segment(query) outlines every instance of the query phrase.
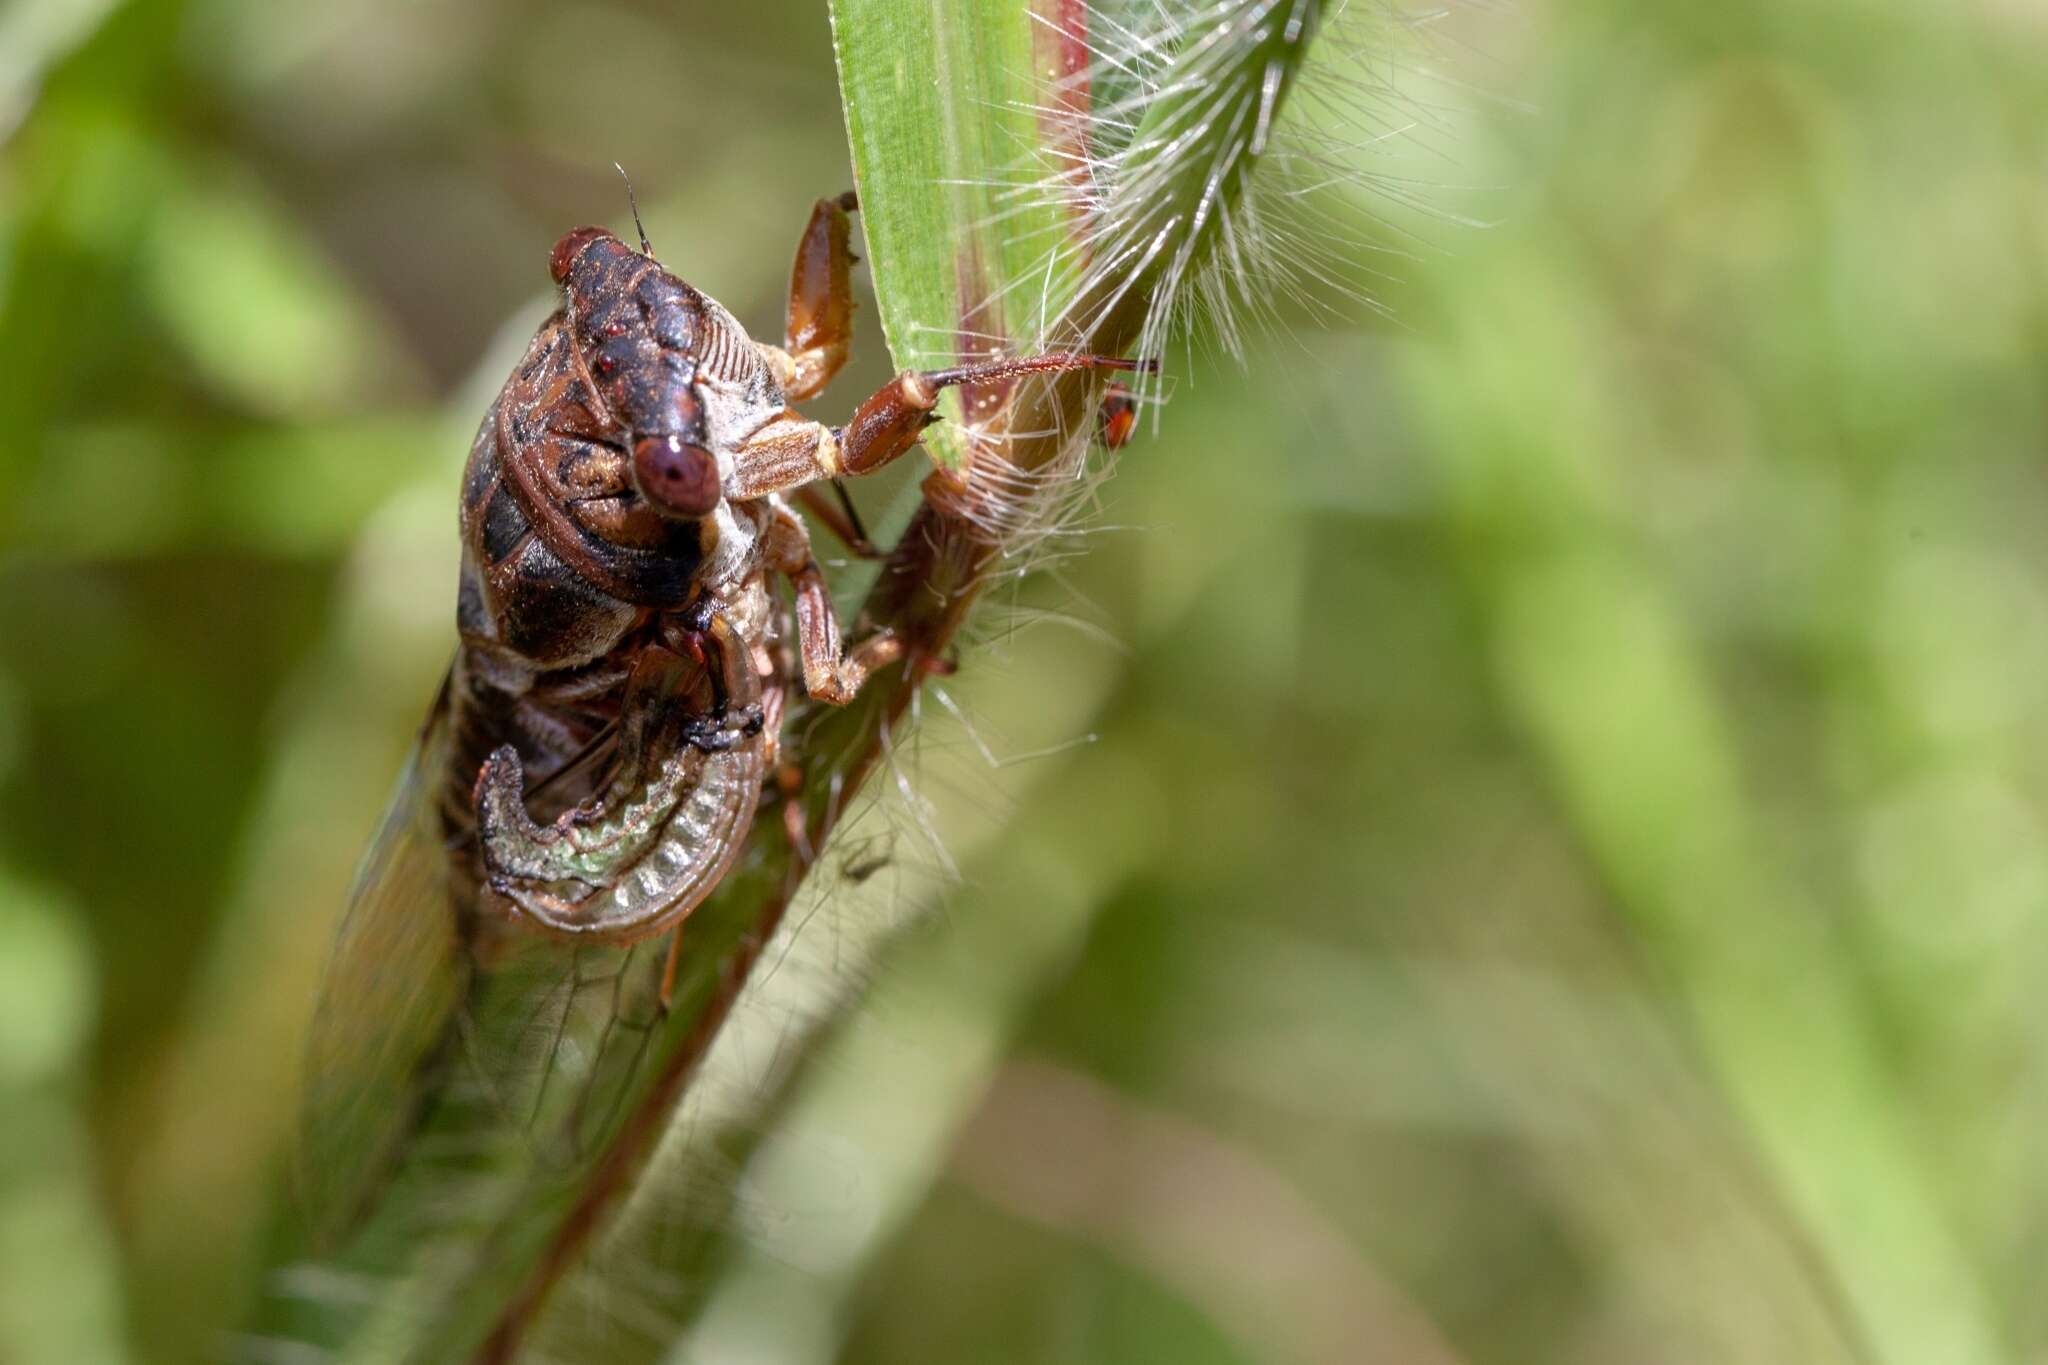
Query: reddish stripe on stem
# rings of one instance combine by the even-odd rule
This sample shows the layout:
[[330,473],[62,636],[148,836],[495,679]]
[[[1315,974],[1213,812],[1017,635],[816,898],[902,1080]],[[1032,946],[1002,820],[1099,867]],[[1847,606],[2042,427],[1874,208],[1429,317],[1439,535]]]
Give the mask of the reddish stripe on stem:
[[1041,88],[1037,103],[1040,131],[1061,179],[1066,181],[1072,197],[1067,207],[1077,233],[1084,235],[1092,185],[1089,155],[1092,108],[1086,0],[1031,0],[1031,20],[1034,66]]

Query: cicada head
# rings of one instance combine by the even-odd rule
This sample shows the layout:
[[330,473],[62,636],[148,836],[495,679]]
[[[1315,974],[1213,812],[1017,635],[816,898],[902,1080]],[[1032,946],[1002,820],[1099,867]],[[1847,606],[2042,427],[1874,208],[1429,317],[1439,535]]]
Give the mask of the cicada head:
[[698,390],[700,342],[707,334],[703,297],[604,228],[580,227],[562,236],[550,256],[550,273],[563,290],[578,349],[593,382],[626,436],[635,489],[650,508],[673,520],[699,520],[715,512],[723,497],[721,471],[707,429],[704,398]]

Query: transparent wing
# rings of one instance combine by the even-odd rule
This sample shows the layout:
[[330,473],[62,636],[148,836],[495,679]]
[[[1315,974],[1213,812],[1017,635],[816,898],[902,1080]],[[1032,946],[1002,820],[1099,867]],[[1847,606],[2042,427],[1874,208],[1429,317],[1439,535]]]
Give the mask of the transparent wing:
[[631,945],[571,943],[516,927],[482,951],[457,1016],[453,1063],[445,1079],[447,1103],[436,1117],[434,1140],[455,1153],[494,1150],[499,1167],[572,1164],[589,1154],[609,1130],[664,1018],[659,996],[670,939],[666,935]]
[[309,1039],[300,1149],[300,1187],[317,1242],[330,1242],[357,1221],[396,1164],[407,1139],[420,1122],[430,1074],[444,1059],[467,976],[433,792],[447,742],[446,705],[438,702],[394,792],[383,823],[359,870],[326,972]]
[[365,1223],[392,1182],[411,1180],[437,1204],[472,1205],[487,1185],[503,1190],[530,1172],[573,1167],[599,1147],[618,1121],[665,1016],[661,999],[670,935],[628,945],[569,942],[491,917],[466,916],[457,904],[435,798],[448,756],[449,727],[443,702],[430,718],[360,872],[326,973],[309,1043],[299,1178],[315,1249],[330,1248]]

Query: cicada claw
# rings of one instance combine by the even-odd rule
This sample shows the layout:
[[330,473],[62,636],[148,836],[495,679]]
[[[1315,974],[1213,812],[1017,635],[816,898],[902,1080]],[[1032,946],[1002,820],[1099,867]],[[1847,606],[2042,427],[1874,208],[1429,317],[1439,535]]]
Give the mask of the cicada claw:
[[693,718],[684,728],[683,737],[686,743],[703,753],[722,753],[763,732],[765,721],[764,709],[757,702],[735,710],[727,709],[715,714]]

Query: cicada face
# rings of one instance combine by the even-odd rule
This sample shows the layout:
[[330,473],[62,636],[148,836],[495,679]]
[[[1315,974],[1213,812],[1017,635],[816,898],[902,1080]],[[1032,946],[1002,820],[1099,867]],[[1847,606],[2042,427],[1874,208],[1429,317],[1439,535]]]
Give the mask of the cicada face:
[[564,290],[574,343],[604,403],[619,428],[640,510],[649,515],[692,523],[711,515],[722,500],[722,478],[696,385],[699,352],[707,330],[702,297],[601,229],[580,228],[564,236],[551,256],[550,273]]

